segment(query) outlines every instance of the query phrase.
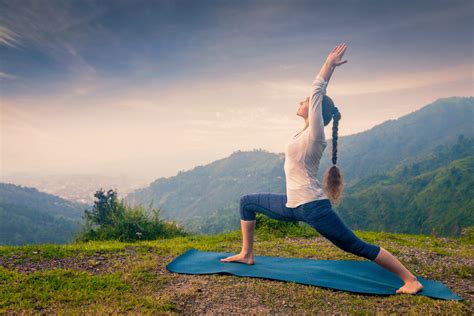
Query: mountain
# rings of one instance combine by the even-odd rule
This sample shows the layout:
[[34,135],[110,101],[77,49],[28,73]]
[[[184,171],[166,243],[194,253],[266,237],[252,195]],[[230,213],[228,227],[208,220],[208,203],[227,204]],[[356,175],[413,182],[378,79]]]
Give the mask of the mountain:
[[7,183],[0,183],[0,244],[16,245],[44,243],[66,243],[71,241],[74,234],[79,230],[82,219],[81,217],[85,209],[90,207],[89,205],[65,200],[56,196],[41,192],[35,188],[19,186]]
[[206,217],[216,210],[227,207],[229,203],[239,201],[240,196],[249,192],[265,191],[274,192],[282,192],[285,188],[285,178],[283,168],[284,155],[279,155],[262,150],[254,150],[249,152],[237,151],[226,158],[215,161],[205,166],[198,166],[189,171],[179,172],[177,176],[166,178],[160,178],[153,182],[148,187],[134,191],[125,197],[125,201],[131,204],[151,205],[162,208],[161,215],[163,219],[183,219],[190,220],[196,217]]
[[[275,154],[260,150],[255,150],[250,152],[237,151],[228,157],[203,166],[198,166],[191,170],[179,173],[173,177],[157,179],[148,187],[132,192],[126,196],[125,200],[132,204],[152,205],[161,208],[164,217],[177,221],[193,232],[210,233],[224,232],[234,229],[239,226],[238,203],[241,195],[254,192],[266,192],[285,193],[284,153]],[[428,170],[433,171],[434,166],[446,166],[457,155],[450,152],[452,146],[462,134],[465,139],[472,139],[474,133],[472,125],[473,119],[474,97],[452,97],[439,99],[414,112],[401,117],[396,120],[390,120],[361,133],[340,137],[338,144],[338,164],[343,173],[347,192],[354,186],[372,182],[384,172],[394,172],[405,163],[426,159],[430,160]],[[321,180],[324,173],[330,165],[331,145],[323,156],[317,178]],[[350,224],[361,225],[345,206],[340,211],[345,215]],[[448,155],[444,160],[432,152],[445,145],[450,148],[443,154]],[[439,230],[455,234],[459,231],[459,226]],[[369,201],[363,204],[369,209],[375,206]],[[379,228],[389,229],[385,224],[377,223]],[[429,224],[422,232],[429,232]],[[394,229],[401,227],[393,222]],[[411,198],[416,198],[412,195],[405,195]],[[454,212],[448,209],[447,213]]]
[[351,227],[358,229],[396,232],[403,233],[435,234],[447,236],[458,236],[464,227],[474,226],[474,138],[467,139],[461,135],[455,145],[441,145],[421,159],[409,163],[405,162],[389,172],[369,177],[348,188],[340,205],[334,208]]
[[[415,159],[423,156],[430,152],[440,144],[455,143],[459,135],[463,134],[467,138],[474,137],[474,97],[452,97],[448,98],[441,98],[411,113],[394,120],[388,120],[364,132],[338,138],[338,158],[337,162],[343,171],[344,177],[348,184],[354,184],[363,178],[392,169],[406,159]],[[332,152],[331,141],[328,139],[328,146],[320,165],[320,174],[332,165],[331,158]],[[344,116],[339,123],[344,124]]]
[[[473,163],[474,151],[474,138],[467,139],[461,134],[456,144],[439,145],[430,153],[423,157],[416,160],[407,160],[387,173],[382,173],[368,177],[345,189],[341,204],[333,207],[336,211],[351,228],[358,229],[411,233],[434,234],[448,236],[459,236],[463,228],[474,226],[474,189]],[[239,223],[238,203],[231,203],[228,207],[214,212],[209,216],[199,218],[188,225],[191,231],[211,234],[230,231],[237,228]]]

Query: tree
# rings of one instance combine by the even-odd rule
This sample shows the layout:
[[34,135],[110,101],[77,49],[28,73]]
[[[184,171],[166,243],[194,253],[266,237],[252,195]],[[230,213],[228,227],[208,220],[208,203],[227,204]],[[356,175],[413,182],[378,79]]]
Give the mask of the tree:
[[99,200],[94,201],[94,205],[91,211],[85,210],[85,221],[101,226],[102,225],[111,225],[116,219],[123,218],[125,211],[124,205],[119,202],[117,196],[117,192],[111,189],[105,193],[101,188],[93,195]]
[[101,189],[94,194],[97,199],[94,203],[92,210],[85,210],[85,223],[82,231],[75,237],[75,241],[104,240],[116,240],[128,242],[139,240],[152,240],[158,238],[170,238],[176,236],[184,236],[189,234],[185,231],[174,222],[167,222],[160,219],[159,216],[160,210],[151,209],[147,213],[143,206],[129,206],[122,200],[118,200],[117,193],[113,189],[105,192]]

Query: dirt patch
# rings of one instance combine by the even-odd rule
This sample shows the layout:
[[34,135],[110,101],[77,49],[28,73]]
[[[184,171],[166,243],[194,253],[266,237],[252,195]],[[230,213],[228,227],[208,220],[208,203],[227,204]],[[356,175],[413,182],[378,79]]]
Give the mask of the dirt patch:
[[18,264],[13,262],[7,261],[0,260],[0,265],[8,269],[14,270],[21,273],[30,273],[43,270],[62,269],[72,269],[90,272],[96,274],[101,274],[109,272],[110,262],[100,257],[91,256],[86,258],[74,258],[70,257],[40,261],[29,261]]
[[102,253],[97,253],[92,255],[81,257],[72,257],[56,258],[44,260],[33,260],[30,258],[24,258],[20,261],[14,256],[0,258],[0,266],[4,267],[4,268],[27,274],[38,271],[57,269],[71,269],[89,272],[93,274],[101,274],[113,272],[119,267],[124,265],[130,258],[130,254],[121,254],[106,255]]
[[215,274],[211,275],[185,275],[173,273],[173,278],[167,286],[155,295],[160,296],[167,295],[176,305],[176,312],[189,315],[204,314],[212,312],[212,314],[230,314],[234,313],[243,314],[268,314],[272,310],[263,304],[259,294],[255,292],[255,280],[233,276],[219,275]]

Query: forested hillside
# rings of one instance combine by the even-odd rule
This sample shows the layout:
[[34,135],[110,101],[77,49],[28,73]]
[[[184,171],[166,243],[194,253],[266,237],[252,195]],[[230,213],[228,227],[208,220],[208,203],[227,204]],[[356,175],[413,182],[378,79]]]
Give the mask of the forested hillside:
[[43,243],[65,243],[71,241],[73,236],[79,229],[82,221],[81,217],[88,205],[65,200],[56,196],[41,192],[34,188],[19,186],[12,184],[0,183],[0,244],[17,245]]
[[465,138],[461,136],[453,146],[443,145],[438,146],[435,150],[422,159],[409,163],[403,163],[389,172],[368,178],[347,189],[342,203],[335,208],[343,218],[354,228],[368,230],[386,231],[406,233],[433,234],[448,236],[459,236],[462,227],[474,226],[474,140]]
[[218,160],[204,166],[199,166],[170,178],[160,178],[152,183],[149,187],[135,191],[126,196],[125,200],[132,204],[154,205],[162,207],[161,213],[164,219],[175,219],[182,223],[187,222],[196,217],[207,217],[215,211],[226,207],[233,202],[238,202],[240,196],[249,192],[267,191],[272,192],[283,192],[285,188],[285,178],[283,168],[284,155],[279,155],[262,150],[256,150],[248,152],[236,151],[226,158]]
[[[472,191],[458,191],[472,183],[472,174],[463,162],[453,163],[458,159],[470,156],[473,152],[472,140],[474,133],[472,125],[474,104],[474,97],[453,97],[440,99],[414,112],[395,120],[390,120],[364,132],[339,138],[338,155],[338,165],[342,169],[346,185],[344,200],[338,209],[347,222],[355,227],[419,233],[437,233],[445,235],[457,235],[461,228],[472,222],[470,214],[464,215],[470,206],[468,198],[472,197]],[[208,234],[233,230],[239,226],[238,203],[241,195],[253,192],[268,192],[285,193],[284,154],[274,154],[263,151],[243,152],[238,151],[224,159],[180,173],[174,177],[158,179],[148,187],[131,193],[125,199],[132,203],[150,204],[162,208],[165,217],[179,222],[193,232]],[[330,145],[324,154],[318,174],[320,180],[329,166],[331,151]],[[429,194],[445,196],[446,201],[432,199]],[[417,218],[416,224],[405,225],[407,218]],[[451,173],[462,173],[453,181]],[[389,188],[381,185],[388,181],[392,184]],[[460,199],[459,194],[466,194]],[[432,185],[425,190],[427,184]],[[367,192],[366,197],[361,192]]]
[[[424,156],[434,150],[438,145],[453,144],[461,134],[468,138],[474,137],[474,97],[451,97],[449,98],[441,98],[411,113],[396,119],[386,121],[364,132],[338,138],[338,164],[345,170],[344,175],[349,184],[354,184],[366,177],[383,172],[387,172],[405,160],[412,160]],[[328,141],[329,145],[321,162],[319,176],[331,165],[331,141]],[[343,117],[340,122],[341,126],[345,119],[350,120],[350,117]]]

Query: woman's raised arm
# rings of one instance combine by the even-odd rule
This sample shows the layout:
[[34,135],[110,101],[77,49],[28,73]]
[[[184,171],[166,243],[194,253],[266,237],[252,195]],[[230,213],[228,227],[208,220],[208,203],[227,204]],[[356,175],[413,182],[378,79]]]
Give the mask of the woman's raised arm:
[[319,73],[312,83],[312,89],[309,102],[308,113],[309,134],[312,140],[316,140],[325,141],[323,117],[322,116],[322,104],[323,96],[326,95],[326,88],[334,70],[334,68],[347,62],[347,60],[341,62],[341,59],[347,47],[345,44],[340,44],[334,48],[328,56]]

